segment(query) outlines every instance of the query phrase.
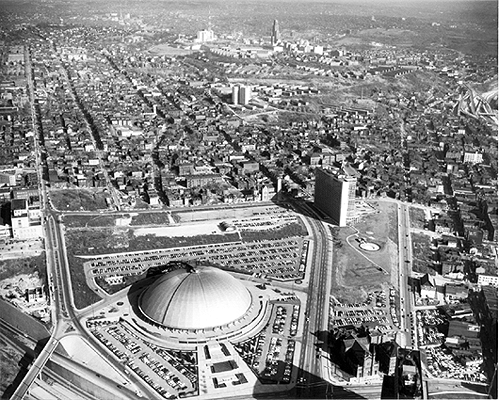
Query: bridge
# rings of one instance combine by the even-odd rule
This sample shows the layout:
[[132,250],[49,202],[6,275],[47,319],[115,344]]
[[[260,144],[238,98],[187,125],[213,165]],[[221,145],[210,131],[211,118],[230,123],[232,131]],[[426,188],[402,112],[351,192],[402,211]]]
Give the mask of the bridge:
[[497,108],[494,109],[491,104],[494,100],[497,104],[498,92],[497,88],[488,92],[480,94],[475,90],[464,83],[461,87],[460,95],[458,100],[454,107],[454,111],[459,114],[463,114],[478,119],[482,119],[497,126],[499,121]]
[[21,400],[25,397],[29,390],[33,382],[40,373],[43,368],[48,360],[52,355],[58,345],[59,341],[53,334],[41,352],[30,367],[28,372],[15,391],[11,397],[11,400]]

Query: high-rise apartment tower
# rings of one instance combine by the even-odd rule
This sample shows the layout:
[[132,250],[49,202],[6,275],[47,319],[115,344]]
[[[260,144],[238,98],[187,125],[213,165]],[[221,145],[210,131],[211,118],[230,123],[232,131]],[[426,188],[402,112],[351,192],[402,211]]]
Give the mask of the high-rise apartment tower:
[[315,193],[315,198],[314,202],[317,207],[331,218],[340,226],[345,226],[352,220],[355,207],[355,202],[356,178],[342,173],[334,173],[333,171],[316,168]]

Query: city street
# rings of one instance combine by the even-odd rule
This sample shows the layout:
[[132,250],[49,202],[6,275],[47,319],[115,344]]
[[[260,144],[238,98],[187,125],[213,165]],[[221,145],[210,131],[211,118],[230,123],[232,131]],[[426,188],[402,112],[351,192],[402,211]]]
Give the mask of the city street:
[[401,325],[401,331],[398,336],[399,344],[402,347],[416,348],[417,344],[417,330],[415,324],[416,319],[415,308],[415,299],[408,282],[411,275],[412,267],[412,248],[410,228],[409,210],[409,206],[403,203],[398,203],[398,224],[399,246],[399,291],[400,295]]
[[[312,229],[311,235],[314,239],[314,246],[309,285],[308,300],[306,308],[306,318],[304,324],[302,346],[299,365],[301,374],[298,378],[298,382],[302,388],[303,396],[306,397],[309,390],[308,385],[313,385],[315,380],[321,380],[323,372],[320,348],[327,348],[327,342],[323,345],[319,345],[319,333],[325,333],[328,329],[329,298],[331,287],[332,259],[330,234],[319,220],[313,217],[306,217]],[[296,204],[297,208],[303,210],[304,215],[314,215],[314,212],[306,204]],[[306,380],[312,379],[311,383]]]

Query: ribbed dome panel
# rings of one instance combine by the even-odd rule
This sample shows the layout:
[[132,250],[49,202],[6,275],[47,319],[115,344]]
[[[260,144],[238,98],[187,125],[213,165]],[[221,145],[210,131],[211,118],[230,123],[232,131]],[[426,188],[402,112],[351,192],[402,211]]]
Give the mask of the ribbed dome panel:
[[144,291],[140,299],[140,307],[143,313],[153,320],[164,326],[181,329],[205,329],[225,325],[243,316],[248,310],[251,304],[251,295],[244,285],[225,271],[212,267],[197,267],[195,272],[190,272],[186,270],[176,270],[163,275]]

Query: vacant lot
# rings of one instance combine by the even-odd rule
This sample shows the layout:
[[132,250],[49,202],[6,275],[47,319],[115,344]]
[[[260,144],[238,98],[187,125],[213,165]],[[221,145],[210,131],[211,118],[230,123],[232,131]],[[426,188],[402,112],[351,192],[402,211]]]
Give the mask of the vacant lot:
[[413,270],[417,272],[424,273],[428,273],[434,275],[435,271],[429,266],[432,264],[432,258],[431,260],[432,253],[430,249],[430,242],[431,238],[425,234],[411,233],[413,261]]
[[46,259],[45,252],[41,252],[43,253],[36,257],[25,258],[21,259],[14,259],[4,260],[0,261],[0,280],[2,280],[23,274],[30,274],[36,271],[38,272],[38,275],[44,282],[46,278]]
[[86,227],[111,227],[116,225],[116,220],[119,218],[124,218],[124,215],[99,215],[95,216],[91,215],[64,215],[64,222],[65,226],[69,228]]
[[76,309],[82,309],[95,303],[102,299],[96,294],[87,284],[83,264],[86,260],[80,258],[73,255],[68,248],[68,259],[74,302]]
[[[354,226],[357,230],[350,228],[335,228],[333,262],[335,274],[333,278],[332,294],[342,302],[358,302],[364,300],[368,292],[380,288],[382,283],[389,282],[391,269],[397,266],[398,259],[397,236],[397,211],[396,204],[388,202],[376,201],[378,202],[369,202],[380,212],[368,216]],[[360,250],[359,244],[362,239],[380,246],[380,250],[373,252]],[[383,270],[389,272],[384,274]]]
[[147,225],[168,225],[170,222],[170,218],[168,213],[164,212],[146,213],[134,214],[130,225],[134,226]]
[[50,190],[50,196],[52,203],[56,209],[63,211],[91,211],[107,209],[106,198],[109,196],[101,190],[99,191],[94,191],[86,189],[64,189],[60,190]]
[[334,245],[333,260],[334,272],[332,286],[332,293],[340,302],[345,303],[364,301],[368,291],[380,288],[380,284],[389,280],[389,276],[380,271],[376,265],[365,258],[362,253],[351,247],[347,242],[347,238],[356,232],[354,229],[348,227],[337,230],[334,236]]
[[253,216],[255,212],[264,210],[264,207],[250,207],[246,208],[233,208],[214,210],[206,210],[192,211],[188,210],[184,211],[180,211],[176,213],[173,213],[174,218],[181,223],[186,222],[199,221],[214,220],[233,219],[240,218],[249,217]]
[[68,228],[91,227],[133,226],[169,225],[172,219],[166,212],[143,212],[139,213],[128,213],[120,214],[114,213],[110,215],[103,214],[95,215],[64,215],[64,223]]
[[424,229],[424,228],[426,217],[424,210],[414,207],[410,207],[409,210],[410,221],[411,227],[420,229]]

